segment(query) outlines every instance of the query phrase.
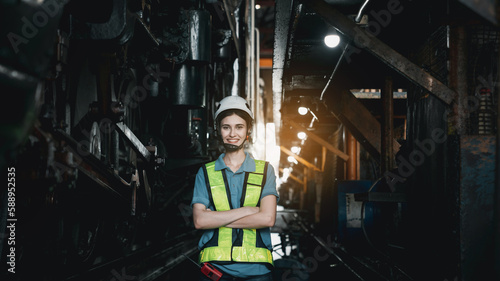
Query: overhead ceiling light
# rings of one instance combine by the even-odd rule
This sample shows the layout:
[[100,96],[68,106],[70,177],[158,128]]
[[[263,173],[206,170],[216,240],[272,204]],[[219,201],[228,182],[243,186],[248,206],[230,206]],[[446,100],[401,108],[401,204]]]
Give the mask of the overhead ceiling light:
[[298,112],[300,115],[304,115],[308,113],[308,108],[306,107],[301,106],[298,108]]
[[338,46],[340,42],[340,37],[337,31],[333,26],[329,25],[327,29],[326,35],[324,38],[324,44],[330,48],[334,48]]
[[306,139],[307,136],[305,132],[299,132],[297,135],[298,138],[302,140]]
[[258,10],[262,7],[261,6],[260,4],[256,4],[255,7],[256,10]]
[[290,151],[296,154],[298,154],[300,151],[300,147],[296,146],[292,146],[290,150],[292,150]]
[[334,48],[338,46],[340,42],[340,37],[336,34],[329,34],[324,37],[324,41],[325,45],[329,47],[330,48]]
[[284,168],[283,170],[283,174],[282,179],[281,177],[282,182],[287,182],[288,177],[290,176],[291,170],[290,168]]

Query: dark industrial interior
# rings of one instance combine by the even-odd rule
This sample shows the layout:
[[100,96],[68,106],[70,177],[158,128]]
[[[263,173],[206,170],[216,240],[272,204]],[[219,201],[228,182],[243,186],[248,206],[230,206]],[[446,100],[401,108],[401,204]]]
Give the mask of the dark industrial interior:
[[[244,97],[250,104],[255,116],[251,137],[244,149],[257,159],[267,160],[275,168],[279,198],[276,223],[272,230],[275,280],[457,281],[500,280],[500,200],[499,61],[499,3],[492,0],[419,0],[183,0],[0,0],[0,89],[5,106],[0,119],[0,162],[8,182],[0,195],[0,280],[142,280],[198,280],[197,244],[201,234],[193,225],[191,203],[196,172],[203,164],[214,160],[224,151],[215,133],[213,116],[219,100],[232,94]],[[327,34],[337,45],[328,47]]]

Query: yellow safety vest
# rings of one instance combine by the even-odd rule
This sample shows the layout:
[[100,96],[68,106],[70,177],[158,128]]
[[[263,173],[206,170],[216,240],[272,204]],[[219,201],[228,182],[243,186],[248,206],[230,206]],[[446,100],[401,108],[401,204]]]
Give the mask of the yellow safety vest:
[[[237,229],[221,227],[214,231],[214,235],[201,251],[199,257],[199,262],[215,262],[221,264],[235,262],[241,262],[264,263],[269,265],[273,265],[273,260],[271,252],[264,244],[261,238],[259,229]],[[210,199],[216,211],[224,211],[232,209],[230,202],[230,194],[226,179],[225,170],[215,171],[215,161],[209,163],[204,166],[205,176],[208,191]],[[258,206],[263,187],[266,179],[267,165],[267,161],[255,160],[256,168],[256,172],[246,172],[241,201],[241,206]],[[233,235],[237,236],[233,244]]]

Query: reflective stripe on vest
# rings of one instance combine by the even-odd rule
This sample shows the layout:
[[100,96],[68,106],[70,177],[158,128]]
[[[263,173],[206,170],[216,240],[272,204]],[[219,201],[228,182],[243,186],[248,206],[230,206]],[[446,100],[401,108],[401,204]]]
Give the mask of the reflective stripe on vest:
[[[233,245],[233,228],[221,227],[215,231],[213,239],[216,239],[215,243],[211,240],[208,244],[216,244],[207,246],[200,252],[199,263],[212,261],[221,262],[250,262],[267,263],[273,266],[273,261],[271,251],[264,246],[258,246],[257,239],[260,239],[260,235],[259,230],[253,229],[242,229],[242,233],[241,245]],[[223,170],[215,171],[215,161],[205,165],[206,174],[209,188],[208,189],[210,197],[214,205],[216,211],[226,211],[231,209],[230,197],[229,190],[225,183],[225,175]],[[257,206],[260,202],[260,198],[265,180],[267,169],[267,162],[260,160],[255,160],[256,168],[255,172],[250,173],[246,173],[243,189],[241,206]]]

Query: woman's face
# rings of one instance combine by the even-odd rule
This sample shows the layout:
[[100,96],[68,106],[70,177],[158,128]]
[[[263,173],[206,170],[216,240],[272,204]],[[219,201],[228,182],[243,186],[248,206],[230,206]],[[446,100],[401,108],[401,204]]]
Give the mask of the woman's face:
[[245,140],[247,136],[247,125],[245,120],[234,113],[233,115],[228,116],[223,119],[220,124],[221,129],[220,129],[223,142],[229,144],[237,146],[241,145]]

